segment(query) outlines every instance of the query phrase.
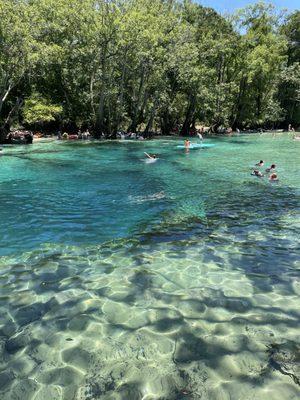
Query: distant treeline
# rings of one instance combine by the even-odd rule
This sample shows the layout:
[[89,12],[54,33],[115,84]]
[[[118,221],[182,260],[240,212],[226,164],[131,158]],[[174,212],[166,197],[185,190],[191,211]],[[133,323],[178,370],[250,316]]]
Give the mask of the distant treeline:
[[174,130],[185,136],[198,125],[210,126],[213,132],[221,126],[236,128],[274,128],[300,125],[300,11],[287,15],[269,5],[258,3],[225,18],[212,9],[187,1],[163,0],[0,0],[0,139],[4,138],[10,128],[23,126],[27,129],[73,131],[87,128],[96,135],[113,134],[120,130],[129,131],[159,131],[166,135]]

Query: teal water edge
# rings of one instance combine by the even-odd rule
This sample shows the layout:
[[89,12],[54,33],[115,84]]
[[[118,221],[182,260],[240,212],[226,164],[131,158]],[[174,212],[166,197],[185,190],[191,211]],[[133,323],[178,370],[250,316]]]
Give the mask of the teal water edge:
[[[228,400],[248,399],[297,400],[300,395],[300,344],[299,315],[300,305],[299,246],[300,143],[283,134],[264,134],[204,140],[214,146],[188,152],[177,147],[182,141],[168,138],[146,142],[61,142],[39,143],[26,147],[5,147],[0,158],[0,238],[0,400],[113,400],[191,399]],[[252,166],[261,159],[265,160],[265,167],[277,163],[278,183],[250,176]],[[158,154],[159,160],[148,163],[143,152]]]

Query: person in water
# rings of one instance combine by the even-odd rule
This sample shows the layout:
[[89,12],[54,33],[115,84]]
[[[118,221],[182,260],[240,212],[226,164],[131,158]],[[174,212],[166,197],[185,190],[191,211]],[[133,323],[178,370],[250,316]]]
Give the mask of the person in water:
[[145,152],[144,154],[150,159],[157,159],[157,155],[155,154],[149,154]]
[[261,167],[264,165],[264,161],[262,160],[260,160],[260,162],[256,164],[256,166]]
[[269,180],[272,181],[278,181],[278,177],[276,173],[272,173],[269,177]]
[[264,175],[258,170],[256,169],[252,171],[251,175],[259,177],[263,177]]
[[185,148],[189,148],[191,143],[187,138],[184,143]]
[[273,172],[275,170],[276,166],[277,165],[273,164],[268,168],[267,167],[266,172]]

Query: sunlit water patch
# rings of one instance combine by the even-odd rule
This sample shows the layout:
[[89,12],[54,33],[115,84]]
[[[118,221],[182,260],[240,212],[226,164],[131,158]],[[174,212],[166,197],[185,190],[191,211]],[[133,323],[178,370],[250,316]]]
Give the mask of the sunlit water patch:
[[[214,140],[213,148],[186,153],[175,148],[178,142],[170,140],[141,143],[94,143],[89,145],[54,143],[5,150],[6,155],[0,158],[1,196],[0,321],[0,398],[24,400],[161,399],[298,399],[300,394],[299,271],[299,151],[289,138],[258,136]],[[272,185],[267,180],[250,177],[251,166],[261,158],[278,164],[279,184]],[[144,164],[143,151],[158,153],[160,158],[155,164]]]

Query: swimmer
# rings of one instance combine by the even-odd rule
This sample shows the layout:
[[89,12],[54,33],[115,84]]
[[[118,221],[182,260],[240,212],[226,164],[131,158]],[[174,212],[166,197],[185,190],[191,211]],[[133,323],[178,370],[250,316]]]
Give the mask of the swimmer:
[[185,148],[188,149],[190,146],[191,143],[187,138],[184,143]]
[[264,175],[258,170],[253,170],[251,174],[252,176],[263,177]]
[[145,152],[143,153],[150,159],[157,159],[157,158],[156,154],[149,154]]
[[272,181],[278,181],[278,177],[276,173],[272,173],[269,177],[269,180]]
[[266,172],[273,172],[275,170],[276,166],[277,165],[273,164],[268,168],[267,167]]
[[262,160],[260,160],[260,162],[256,164],[255,165],[259,167],[262,167],[264,165],[264,161]]

